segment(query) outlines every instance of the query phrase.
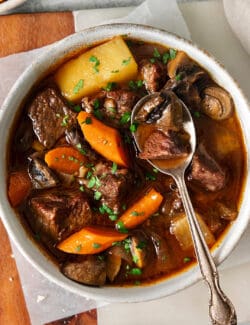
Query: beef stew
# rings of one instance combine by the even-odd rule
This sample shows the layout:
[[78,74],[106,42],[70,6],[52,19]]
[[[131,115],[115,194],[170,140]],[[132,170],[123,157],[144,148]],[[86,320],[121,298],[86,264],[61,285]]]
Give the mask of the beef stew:
[[[91,48],[60,66],[33,89],[23,106],[20,116],[13,127],[9,148],[8,175],[8,193],[10,201],[20,218],[26,222],[30,233],[41,247],[56,261],[63,274],[75,281],[89,285],[142,285],[163,279],[183,269],[195,260],[192,244],[179,194],[172,178],[158,173],[136,151],[132,141],[131,132],[136,132],[137,124],[130,125],[131,110],[137,101],[147,94],[162,90],[169,93],[173,102],[175,95],[184,101],[193,116],[197,134],[197,149],[186,177],[192,201],[210,247],[214,244],[237,216],[244,182],[246,159],[241,130],[230,94],[219,86],[206,71],[183,52],[136,40],[117,37],[109,41]],[[170,140],[171,145],[175,143],[174,128],[178,123],[178,108],[173,103],[174,115],[169,120],[173,128],[169,135],[155,134],[160,147]],[[147,108],[151,120],[161,118],[161,97]],[[149,154],[156,154],[157,150],[149,146]],[[124,51],[119,51],[120,45]]]

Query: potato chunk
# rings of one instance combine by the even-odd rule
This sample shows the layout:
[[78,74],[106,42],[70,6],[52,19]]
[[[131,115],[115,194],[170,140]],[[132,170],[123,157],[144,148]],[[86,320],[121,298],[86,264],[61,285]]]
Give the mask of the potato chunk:
[[84,96],[87,96],[97,91],[101,88],[106,86],[110,82],[116,82],[120,83],[125,82],[136,77],[138,68],[135,60],[127,45],[122,38],[123,37],[118,36],[100,45],[95,47],[73,59],[67,62],[59,68],[55,75],[55,80],[63,95],[70,101],[76,101]]
[[[180,245],[183,250],[186,251],[190,250],[193,248],[193,244],[188,222],[187,218],[185,214],[186,213],[182,213],[177,216],[174,219],[171,224],[171,233],[174,234]],[[196,213],[196,216],[205,239],[208,246],[212,246],[214,244],[215,240],[215,239],[212,233],[206,224],[198,213]]]

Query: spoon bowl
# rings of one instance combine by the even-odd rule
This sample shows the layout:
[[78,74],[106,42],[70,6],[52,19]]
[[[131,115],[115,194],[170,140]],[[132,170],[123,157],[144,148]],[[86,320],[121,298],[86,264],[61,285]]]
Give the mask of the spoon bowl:
[[[237,316],[233,305],[221,289],[219,283],[219,277],[217,269],[209,250],[208,246],[205,240],[198,221],[196,217],[195,212],[190,199],[185,181],[185,171],[190,164],[196,148],[196,137],[195,128],[191,114],[186,105],[179,99],[178,99],[181,104],[183,116],[182,123],[182,128],[189,136],[189,153],[183,158],[177,161],[177,165],[167,164],[162,164],[159,166],[158,160],[154,160],[146,159],[150,164],[159,171],[173,177],[176,183],[181,196],[184,208],[188,221],[196,256],[200,269],[203,278],[207,283],[210,290],[209,314],[212,324],[223,325],[229,325],[237,324]],[[131,116],[131,121],[132,125],[136,122],[138,114],[143,107],[149,100],[153,100],[162,93],[153,93],[142,98],[134,107]],[[142,145],[135,131],[133,135],[134,140],[139,151],[142,151]]]

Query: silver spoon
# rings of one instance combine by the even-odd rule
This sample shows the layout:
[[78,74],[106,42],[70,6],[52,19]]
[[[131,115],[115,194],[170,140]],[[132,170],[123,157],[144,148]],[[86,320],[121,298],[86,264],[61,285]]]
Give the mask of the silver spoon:
[[[230,325],[237,324],[237,316],[233,305],[221,289],[219,283],[219,275],[217,269],[203,235],[196,217],[187,189],[184,176],[187,168],[191,162],[196,146],[196,138],[195,129],[191,114],[185,104],[180,100],[183,110],[183,128],[190,136],[190,145],[191,149],[189,154],[176,166],[168,168],[163,168],[149,160],[147,161],[155,168],[165,174],[172,176],[176,183],[180,193],[192,236],[195,252],[203,279],[207,282],[210,291],[209,314],[212,324],[221,325]],[[135,123],[137,114],[144,104],[150,99],[150,100],[159,95],[159,93],[153,93],[155,94],[148,95],[144,97],[137,103],[133,109],[131,117],[131,124]],[[139,150],[142,151],[141,147],[135,132],[133,135],[135,142]]]

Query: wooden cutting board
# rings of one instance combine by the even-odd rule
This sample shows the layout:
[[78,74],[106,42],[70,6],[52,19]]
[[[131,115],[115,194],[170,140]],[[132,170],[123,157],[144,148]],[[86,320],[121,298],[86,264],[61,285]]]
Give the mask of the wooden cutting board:
[[[70,13],[44,13],[40,14],[21,14],[5,16],[0,16],[0,57],[45,46],[63,38],[68,35],[74,33],[74,26],[73,15]],[[0,324],[19,325],[27,325],[31,324],[26,306],[20,281],[14,258],[13,259],[10,244],[7,234],[0,219],[0,281],[1,285],[0,294]],[[97,314],[95,310],[71,317],[66,320],[56,321],[50,324],[56,325],[65,324],[72,325],[76,324],[81,325],[97,325]]]

